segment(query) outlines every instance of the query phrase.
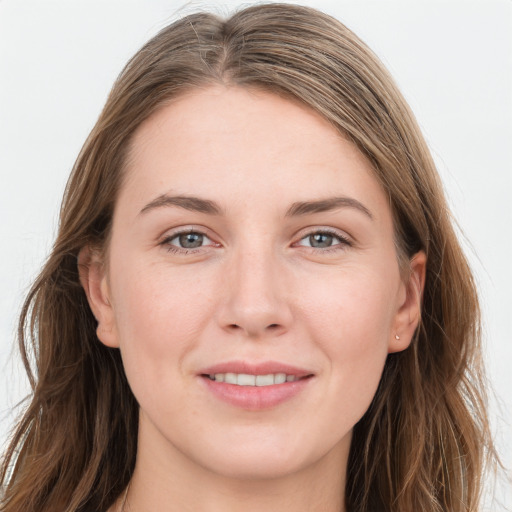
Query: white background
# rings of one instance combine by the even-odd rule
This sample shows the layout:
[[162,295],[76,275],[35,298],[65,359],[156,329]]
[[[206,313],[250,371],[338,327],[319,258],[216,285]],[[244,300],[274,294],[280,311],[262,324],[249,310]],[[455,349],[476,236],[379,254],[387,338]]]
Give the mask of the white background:
[[[464,243],[480,286],[485,324],[486,356],[490,378],[498,396],[492,403],[493,426],[501,455],[509,468],[512,464],[512,338],[510,331],[512,304],[512,0],[395,0],[324,1],[301,2],[333,14],[366,41],[387,65],[414,110],[439,167],[453,211],[465,235]],[[13,350],[16,319],[23,297],[50,249],[55,233],[59,205],[65,181],[81,146],[99,114],[113,81],[129,57],[150,37],[181,14],[205,7],[224,14],[237,6],[255,3],[231,1],[189,2],[183,11],[184,1],[164,0],[0,0],[0,271],[0,443],[4,444],[14,419],[13,406],[28,390],[16,354]],[[501,485],[498,498],[512,509],[511,489]],[[502,508],[492,505],[492,512]]]

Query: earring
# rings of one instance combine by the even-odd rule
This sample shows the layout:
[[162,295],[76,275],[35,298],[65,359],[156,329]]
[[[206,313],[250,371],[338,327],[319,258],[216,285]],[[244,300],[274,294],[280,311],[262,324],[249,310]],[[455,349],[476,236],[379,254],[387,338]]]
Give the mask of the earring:
[[400,340],[400,335],[399,337],[396,333],[395,338],[396,340]]

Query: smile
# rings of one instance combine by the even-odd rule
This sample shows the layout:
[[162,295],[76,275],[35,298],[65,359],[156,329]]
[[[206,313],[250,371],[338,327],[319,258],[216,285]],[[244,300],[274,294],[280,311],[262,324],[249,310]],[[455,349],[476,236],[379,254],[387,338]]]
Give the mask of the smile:
[[310,370],[293,366],[279,362],[270,361],[257,363],[252,363],[241,361],[231,361],[204,368],[198,375],[209,394],[233,407],[248,411],[261,411],[271,409],[291,400],[299,394],[303,393],[313,385],[315,374]]
[[293,382],[300,379],[298,376],[292,375],[288,375],[285,373],[280,373],[261,375],[257,375],[242,373],[217,373],[208,375],[208,378],[213,381],[242,386],[254,386],[261,387],[279,384],[283,384],[287,382]]

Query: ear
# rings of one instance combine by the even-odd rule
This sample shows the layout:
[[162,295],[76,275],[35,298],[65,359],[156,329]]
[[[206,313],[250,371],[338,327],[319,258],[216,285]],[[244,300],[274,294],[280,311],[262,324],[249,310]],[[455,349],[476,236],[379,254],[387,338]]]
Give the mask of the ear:
[[81,249],[78,258],[78,266],[80,282],[86,294],[92,312],[98,322],[97,329],[97,335],[101,342],[107,346],[114,348],[119,347],[115,325],[115,320],[114,311],[111,302],[108,281],[103,261],[98,252],[87,246]]
[[404,350],[410,345],[421,318],[422,299],[425,281],[426,267],[427,258],[424,252],[420,251],[414,255],[410,261],[410,267],[407,279],[403,284],[403,290],[401,302],[396,313],[391,338],[389,342],[388,353],[398,352]]

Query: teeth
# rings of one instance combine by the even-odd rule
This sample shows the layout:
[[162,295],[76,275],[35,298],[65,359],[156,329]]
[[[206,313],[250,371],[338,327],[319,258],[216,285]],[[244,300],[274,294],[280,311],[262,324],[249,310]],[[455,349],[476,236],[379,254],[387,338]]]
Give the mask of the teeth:
[[281,373],[262,375],[241,374],[229,373],[218,373],[213,375],[209,375],[209,378],[218,382],[222,382],[244,386],[259,386],[259,387],[277,384],[282,384],[286,382],[292,382],[299,379],[293,375],[286,375],[285,373]]
[[256,382],[256,377],[255,375],[243,374],[238,374],[237,377],[237,384],[241,386],[255,386]]
[[[292,375],[287,376],[285,373],[277,373],[279,374],[275,374],[274,378],[275,384],[281,384],[287,381],[287,379],[289,382],[296,380],[296,377]],[[288,377],[291,378],[288,380],[288,378]]]
[[[226,373],[224,378],[224,382],[231,384],[237,384],[237,375],[234,373]],[[215,380],[217,380],[217,376],[218,374],[215,375]]]
[[256,386],[264,386],[273,385],[275,382],[275,378],[273,374],[270,374],[266,375],[260,375],[256,376],[255,381]]

